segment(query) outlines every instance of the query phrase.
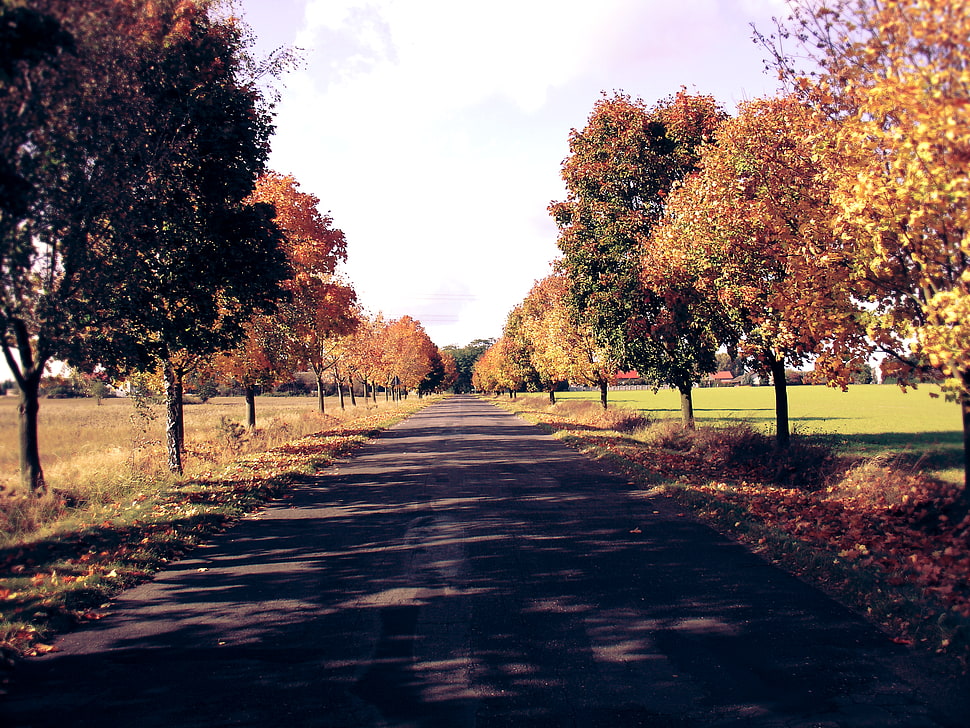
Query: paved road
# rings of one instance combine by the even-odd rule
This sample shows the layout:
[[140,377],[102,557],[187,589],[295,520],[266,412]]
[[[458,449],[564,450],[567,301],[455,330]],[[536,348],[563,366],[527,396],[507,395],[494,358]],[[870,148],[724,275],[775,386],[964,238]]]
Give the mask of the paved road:
[[455,397],[433,405],[385,434],[345,463],[296,490],[293,498],[239,524],[206,548],[118,600],[112,616],[58,642],[59,652],[28,662],[0,712],[11,726],[409,726],[418,727],[577,726],[682,728],[692,726],[821,727],[970,725],[961,687],[827,598],[689,519],[662,500],[653,500],[511,415],[469,397]]

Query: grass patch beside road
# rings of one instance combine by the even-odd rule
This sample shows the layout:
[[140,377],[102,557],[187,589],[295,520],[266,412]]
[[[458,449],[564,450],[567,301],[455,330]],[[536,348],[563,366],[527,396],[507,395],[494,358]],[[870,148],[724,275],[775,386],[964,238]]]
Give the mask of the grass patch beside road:
[[[959,487],[887,457],[861,459],[847,447],[834,454],[828,444],[833,433],[796,437],[792,452],[781,458],[774,450],[771,435],[736,418],[703,421],[695,434],[681,430],[672,418],[651,419],[667,409],[661,406],[627,409],[616,406],[604,413],[597,403],[573,397],[550,407],[546,395],[520,395],[514,400],[501,398],[490,400],[540,425],[571,446],[620,469],[638,491],[672,498],[718,530],[748,545],[755,552],[811,582],[880,624],[895,640],[951,656],[965,669],[970,662],[970,517],[954,524],[946,513]],[[885,429],[903,426],[913,418],[883,419]],[[849,439],[855,436],[840,432],[835,436]]]
[[[891,385],[851,385],[847,392],[823,386],[794,386],[788,388],[790,421],[796,434],[819,439],[846,456],[894,458],[951,482],[963,482],[962,424],[958,405],[929,396],[940,389],[929,384],[907,392]],[[762,431],[773,433],[775,424],[774,395],[772,387],[724,387],[695,389],[693,394],[697,424],[722,426],[740,422],[750,423]],[[617,390],[610,391],[610,405],[636,410],[650,419],[680,419],[679,393],[672,390]],[[562,392],[556,397],[563,401],[582,401],[598,399],[599,392]]]

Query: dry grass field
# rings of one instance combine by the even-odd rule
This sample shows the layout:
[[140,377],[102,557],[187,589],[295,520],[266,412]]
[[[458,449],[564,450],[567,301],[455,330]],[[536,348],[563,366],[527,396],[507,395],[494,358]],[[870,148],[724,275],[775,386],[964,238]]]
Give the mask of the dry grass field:
[[[158,475],[164,472],[164,410],[159,404],[140,411],[130,398],[104,399],[100,405],[93,399],[42,399],[40,418],[41,457],[48,484],[55,489],[70,490],[87,483]],[[185,419],[188,475],[193,469],[206,468],[230,455],[262,450],[311,433],[342,416],[335,397],[327,402],[328,414],[322,417],[316,410],[316,397],[257,397],[257,431],[234,437],[229,424],[245,421],[245,405],[242,398],[219,397],[202,404],[185,405]],[[17,397],[0,397],[0,487],[12,489],[18,481]],[[376,405],[359,405],[358,410]]]
[[[46,399],[41,402],[39,434],[42,464],[47,482],[59,501],[90,506],[117,502],[130,493],[169,487],[176,481],[167,469],[164,447],[164,411],[162,405],[139,407],[133,399],[105,399],[99,404],[93,399]],[[205,403],[184,406],[186,438],[185,478],[202,477],[242,455],[263,451],[319,431],[341,421],[372,412],[384,406],[383,400],[351,407],[348,400],[346,411],[341,411],[336,397],[328,399],[326,416],[316,412],[316,397],[259,397],[256,404],[257,428],[251,433],[240,425],[246,418],[243,398],[219,397]],[[0,524],[0,537],[7,539],[34,529],[49,518],[39,508],[19,520],[11,506],[19,487],[19,459],[16,396],[0,397],[0,495],[4,496],[8,522]]]

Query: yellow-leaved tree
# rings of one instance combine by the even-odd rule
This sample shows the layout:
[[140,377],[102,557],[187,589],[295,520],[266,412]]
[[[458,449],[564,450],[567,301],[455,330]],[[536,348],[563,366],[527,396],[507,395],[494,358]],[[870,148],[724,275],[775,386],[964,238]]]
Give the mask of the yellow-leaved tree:
[[578,321],[568,304],[568,281],[563,273],[554,273],[537,282],[523,301],[510,315],[503,336],[516,339],[527,355],[538,386],[548,392],[551,403],[555,403],[555,391],[564,382],[596,387],[600,392],[601,405],[606,409],[609,384],[614,380],[617,368],[604,347],[597,344],[590,327]]
[[[854,250],[852,263],[859,290],[874,310],[867,332],[888,358],[883,370],[904,382],[940,380],[948,397],[961,403],[966,458],[970,445],[970,213],[970,9],[964,0],[837,0],[825,3],[802,0],[796,2],[789,29],[768,40],[782,75],[839,124],[836,153],[829,159],[839,231]],[[782,46],[794,38],[817,66],[804,69],[804,56],[797,63]],[[970,508],[970,492],[965,486],[962,506]]]

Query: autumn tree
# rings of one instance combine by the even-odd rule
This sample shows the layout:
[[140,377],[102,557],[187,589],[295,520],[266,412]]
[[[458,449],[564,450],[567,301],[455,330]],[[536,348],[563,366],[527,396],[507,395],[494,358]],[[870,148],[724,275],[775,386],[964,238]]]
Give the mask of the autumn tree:
[[[147,287],[141,264],[145,259],[163,260],[169,253],[166,234],[156,235],[163,218],[166,231],[175,221],[158,213],[156,180],[166,165],[175,165],[180,137],[155,135],[153,125],[168,112],[156,90],[173,79],[156,61],[165,49],[158,44],[161,36],[169,37],[194,11],[196,3],[156,3],[150,9],[139,4],[109,0],[35,0],[29,8],[4,6],[3,88],[0,92],[2,175],[6,193],[1,214],[0,343],[21,392],[21,470],[24,487],[37,491],[44,485],[37,440],[38,385],[45,366],[53,357],[86,366],[98,361],[111,366],[148,359],[155,342],[137,337],[142,318],[152,312],[143,305]],[[214,225],[235,226],[222,218]]]
[[525,387],[530,375],[530,365],[521,344],[512,339],[503,336],[496,340],[475,363],[472,380],[473,384],[478,391],[497,393],[505,389],[511,396]]
[[[282,234],[282,245],[291,273],[281,284],[290,301],[297,298],[300,305],[314,305],[305,292],[314,290],[319,283],[329,281],[335,273],[337,266],[346,259],[346,241],[342,231],[333,227],[333,220],[319,211],[320,201],[316,196],[300,190],[300,184],[291,176],[266,171],[256,182],[255,191],[246,199],[249,204],[267,204],[272,206],[274,222]],[[271,386],[295,368],[299,348],[291,345],[294,339],[290,332],[304,320],[304,312],[284,303],[282,307],[271,314],[258,315],[246,325],[246,337],[240,346],[217,360],[217,369],[245,389],[247,406],[247,425],[255,428],[255,391],[257,386]]]
[[521,317],[518,335],[525,341],[531,364],[538,374],[540,382],[549,393],[551,403],[555,401],[555,391],[561,383],[566,381],[599,388],[602,407],[607,408],[608,388],[616,373],[616,368],[604,348],[597,345],[591,331],[577,321],[567,303],[568,285],[564,275],[555,273],[536,283],[521,305]]
[[437,354],[437,348],[428,336],[420,322],[406,315],[388,323],[383,344],[385,355],[385,378],[386,386],[393,391],[405,392],[417,390],[421,383],[431,370],[434,358]]
[[[659,384],[682,384],[683,361],[670,370],[669,346],[656,346],[642,338],[658,331],[657,319],[667,315],[658,298],[643,289],[640,255],[642,244],[661,215],[670,188],[694,169],[699,145],[710,138],[724,114],[712,97],[692,96],[683,91],[651,108],[620,93],[597,102],[584,130],[570,132],[570,153],[563,165],[562,175],[567,187],[567,199],[549,206],[559,228],[558,244],[563,254],[561,267],[569,283],[569,301],[579,322],[590,327],[599,343],[618,364],[649,372]],[[704,369],[706,360],[686,369]]]
[[343,339],[353,333],[360,323],[360,315],[356,292],[351,285],[333,276],[307,276],[292,290],[290,300],[281,305],[279,315],[283,324],[288,343],[295,361],[312,371],[316,380],[318,409],[321,414],[325,411],[326,376],[344,355]]
[[486,359],[487,349],[475,362],[472,373],[472,386],[474,391],[482,393],[493,393],[497,391],[497,384],[493,375],[493,367],[489,366],[490,362]]
[[302,191],[293,176],[267,172],[258,182],[252,200],[271,204],[275,211],[275,221],[283,233],[283,247],[293,275],[282,284],[288,295],[273,317],[280,338],[291,361],[314,372],[317,389],[318,409],[322,414],[325,409],[326,374],[333,372],[345,355],[344,339],[356,330],[361,317],[355,289],[336,274],[337,265],[346,259],[346,240],[342,231],[334,227],[332,217],[319,212],[320,201],[316,196]]
[[218,378],[243,388],[246,405],[246,425],[251,430],[256,428],[255,398],[259,387],[273,387],[292,372],[290,353],[283,335],[273,315],[259,314],[251,319],[244,327],[245,333],[243,341],[233,350],[217,355],[211,364],[212,369]]
[[497,393],[502,387],[500,382],[499,363],[500,349],[499,340],[495,340],[475,361],[472,373],[472,386],[479,392]]
[[270,129],[269,111],[245,69],[248,65],[239,30],[232,20],[215,18],[206,0],[162,0],[150,4],[109,0],[37,0],[31,8],[53,19],[73,38],[73,49],[19,88],[32,99],[7,93],[0,100],[6,120],[27,109],[32,114],[29,141],[13,147],[18,176],[31,187],[30,201],[18,220],[3,220],[3,349],[21,387],[23,401],[24,483],[33,490],[42,487],[43,478],[36,446],[37,382],[46,362],[55,357],[80,366],[100,365],[111,371],[164,368],[168,394],[168,439],[170,467],[181,471],[181,377],[203,357],[238,340],[251,311],[273,304],[284,261],[278,250],[279,236],[266,208],[242,204],[265,160]]
[[787,447],[789,439],[786,369],[814,361],[817,376],[844,387],[864,364],[870,350],[858,322],[861,312],[831,228],[830,186],[822,179],[819,161],[829,142],[827,128],[811,110],[792,97],[752,101],[741,105],[738,118],[724,120],[715,135],[715,143],[704,147],[698,172],[670,196],[664,221],[654,230],[652,259],[644,269],[663,269],[659,280],[691,281],[691,291],[682,293],[704,309],[715,342],[725,343],[773,381],[776,398],[776,434],[779,447]]
[[[824,3],[807,0],[793,4],[794,16],[778,37],[766,41],[774,53],[777,67],[794,89],[837,122],[836,153],[827,158],[837,211],[837,229],[852,252],[845,257],[872,312],[868,333],[888,359],[883,367],[905,383],[942,375],[946,394],[960,403],[964,428],[965,466],[964,509],[970,509],[970,287],[968,232],[970,225],[970,16],[964,3],[945,0],[836,0]],[[792,39],[799,47],[797,59],[784,48]]]
[[56,291],[43,292],[32,275],[34,271],[56,267],[53,250],[37,250],[49,236],[39,229],[39,220],[47,202],[51,180],[44,158],[60,146],[66,156],[68,144],[62,136],[57,144],[50,139],[63,129],[65,111],[50,104],[50,95],[80,80],[86,70],[78,60],[75,40],[49,8],[10,7],[5,3],[0,13],[0,277],[0,346],[20,392],[19,417],[20,466],[22,486],[29,492],[45,489],[37,436],[40,381],[58,339],[54,326],[41,333],[35,312],[48,298],[61,299]]
[[540,367],[540,363],[548,363],[537,359],[536,343],[530,335],[533,322],[532,318],[538,312],[527,310],[527,306],[536,302],[527,298],[509,312],[503,331],[502,339],[509,349],[509,356],[519,363],[523,374],[523,385],[526,390],[547,392],[551,403],[555,402],[555,391],[565,383],[565,377],[561,376],[557,367],[551,366],[544,368]]
[[144,6],[141,22],[143,54],[136,66],[152,116],[143,120],[153,154],[142,161],[151,173],[140,191],[138,255],[132,272],[140,284],[115,305],[134,304],[136,312],[124,328],[144,351],[135,367],[161,367],[165,383],[169,469],[180,474],[184,435],[182,420],[182,379],[209,356],[242,340],[245,323],[256,313],[270,311],[282,295],[279,283],[288,273],[280,235],[271,206],[247,200],[265,166],[271,128],[269,111],[254,80],[244,75],[248,64],[241,29],[230,19],[215,17],[211,1],[174,0]]
[[383,345],[387,324],[381,314],[374,316],[362,316],[359,324],[351,336],[349,344],[348,370],[362,383],[365,399],[370,388],[372,400],[376,402],[378,382],[383,380],[387,366],[387,356]]
[[442,355],[442,351],[436,346],[432,346],[427,348],[429,367],[428,371],[418,385],[417,390],[420,397],[429,394],[442,391],[447,386],[445,383],[446,373],[446,367],[445,360]]
[[437,391],[444,391],[454,386],[458,377],[458,370],[455,358],[451,353],[442,348],[439,348],[439,356],[442,362],[443,372],[442,378]]

